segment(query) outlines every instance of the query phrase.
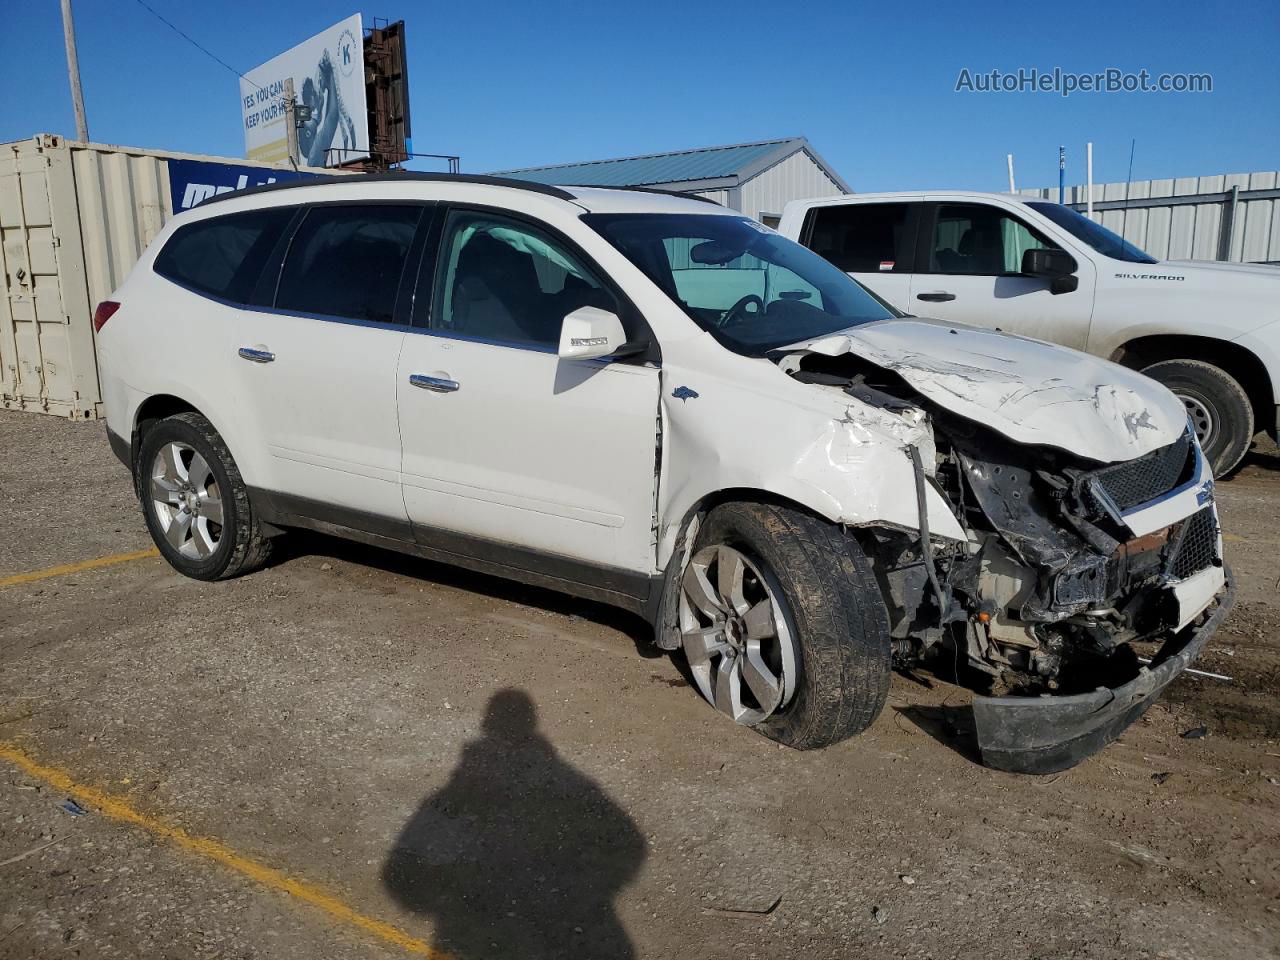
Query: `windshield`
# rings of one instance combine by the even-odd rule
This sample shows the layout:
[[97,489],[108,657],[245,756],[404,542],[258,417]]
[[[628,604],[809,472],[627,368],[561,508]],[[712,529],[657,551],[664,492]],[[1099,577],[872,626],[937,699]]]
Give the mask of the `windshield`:
[[1157,260],[1110,230],[1069,207],[1049,202],[1030,202],[1026,205],[1034,209],[1087,244],[1102,255],[1125,262],[1155,264]]
[[895,315],[893,311],[828,261],[750,219],[720,215],[678,214],[587,214],[583,218],[682,307],[692,320],[732,351],[757,357],[773,349]]

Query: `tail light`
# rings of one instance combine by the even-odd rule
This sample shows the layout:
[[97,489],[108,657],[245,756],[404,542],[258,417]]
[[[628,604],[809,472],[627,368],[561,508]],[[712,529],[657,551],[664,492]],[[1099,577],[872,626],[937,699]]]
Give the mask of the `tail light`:
[[122,306],[119,302],[107,300],[98,304],[95,310],[92,321],[95,332],[99,332],[110,318]]

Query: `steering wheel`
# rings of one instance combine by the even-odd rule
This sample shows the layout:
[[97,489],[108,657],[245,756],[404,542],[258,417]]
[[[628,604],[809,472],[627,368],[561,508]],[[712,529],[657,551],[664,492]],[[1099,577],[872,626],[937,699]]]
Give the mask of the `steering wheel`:
[[736,323],[743,322],[749,315],[745,308],[753,302],[757,308],[753,313],[758,314],[764,311],[765,307],[762,298],[754,294],[748,294],[740,299],[722,315],[717,324],[719,328],[726,328]]

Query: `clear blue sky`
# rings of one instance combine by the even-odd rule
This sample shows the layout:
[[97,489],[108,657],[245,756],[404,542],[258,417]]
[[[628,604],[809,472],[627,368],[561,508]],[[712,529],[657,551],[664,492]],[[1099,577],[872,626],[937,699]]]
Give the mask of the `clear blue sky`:
[[[913,3],[700,3],[650,0],[644,4],[491,2],[399,3],[363,10],[348,0],[203,1],[148,0],[179,26],[236,68],[245,71],[356,11],[407,21],[415,149],[460,155],[467,172],[584,160],[804,134],[857,191],[941,187],[1004,189],[1006,153],[1015,153],[1019,186],[1055,185],[1057,145],[1068,147],[1068,182],[1084,181],[1084,141],[1095,141],[1095,180],[1125,180],[1131,137],[1137,140],[1135,179],[1278,169],[1280,165],[1280,70],[1280,2],[1245,0],[1220,7],[1198,3],[948,3],[933,11]],[[82,76],[91,135],[98,141],[230,156],[243,155],[236,77],[182,40],[133,0],[74,0]],[[38,132],[74,134],[57,0],[30,0],[6,4],[0,141],[24,138]],[[1211,73],[1215,88],[1211,94],[985,94],[953,92],[959,72],[1055,68],[1082,73],[1106,69]]]

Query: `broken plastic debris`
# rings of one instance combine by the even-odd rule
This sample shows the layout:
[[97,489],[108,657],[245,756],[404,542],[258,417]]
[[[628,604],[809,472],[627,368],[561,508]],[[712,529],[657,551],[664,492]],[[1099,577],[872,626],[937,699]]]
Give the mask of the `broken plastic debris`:
[[82,816],[89,812],[72,799],[67,798],[60,806],[63,810],[74,816]]
[[1197,739],[1205,737],[1209,733],[1206,724],[1198,727],[1190,729],[1181,734],[1181,737],[1185,739]]
[[783,896],[780,894],[768,900],[760,900],[755,904],[739,904],[734,906],[705,908],[703,911],[704,915],[717,915],[740,918],[764,918],[770,916],[777,908],[781,902]]

